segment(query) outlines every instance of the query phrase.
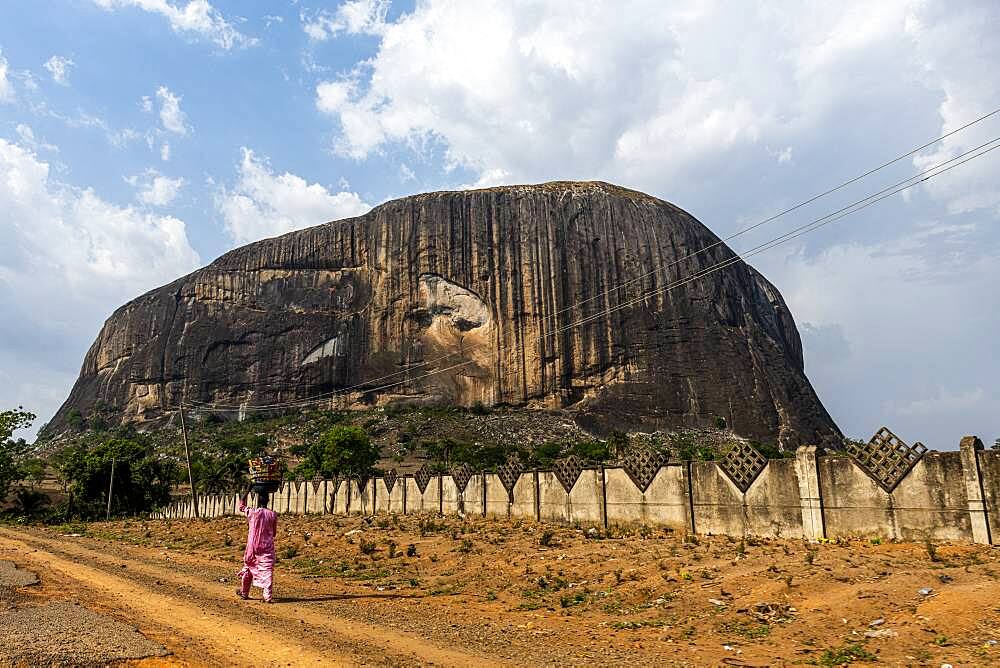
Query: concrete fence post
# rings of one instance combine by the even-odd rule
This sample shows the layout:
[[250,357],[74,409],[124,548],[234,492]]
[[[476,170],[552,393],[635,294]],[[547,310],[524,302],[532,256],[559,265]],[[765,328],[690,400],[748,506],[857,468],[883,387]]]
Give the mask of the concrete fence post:
[[963,475],[967,492],[968,506],[974,543],[985,544],[992,544],[983,489],[982,474],[980,469],[978,452],[984,449],[983,443],[977,436],[964,436],[960,442],[960,452]]
[[534,501],[534,513],[536,521],[541,521],[540,488],[539,470],[536,467],[533,471]]
[[822,496],[820,490],[817,459],[818,451],[817,446],[801,446],[795,452],[795,468],[799,486],[803,533],[806,538],[814,540],[825,537],[825,531]]
[[608,515],[607,488],[606,473],[605,466],[601,463],[600,470],[601,494],[601,513],[602,523],[605,530],[609,528]]

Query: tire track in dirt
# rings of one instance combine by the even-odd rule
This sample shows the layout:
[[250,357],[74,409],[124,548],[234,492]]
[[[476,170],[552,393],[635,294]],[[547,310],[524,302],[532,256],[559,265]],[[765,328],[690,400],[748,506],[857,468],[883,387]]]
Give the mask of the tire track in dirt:
[[[104,590],[104,596],[152,621],[170,626],[176,631],[207,644],[227,663],[244,654],[247,647],[254,647],[253,664],[351,664],[376,661],[381,664],[481,665],[485,659],[462,651],[438,647],[421,639],[385,629],[340,618],[327,611],[301,605],[294,607],[254,605],[251,613],[261,621],[278,622],[277,626],[289,633],[267,631],[268,624],[248,624],[237,618],[248,611],[246,605],[234,607],[227,602],[234,597],[231,586],[202,581],[192,582],[191,576],[177,575],[165,566],[131,556],[114,556],[75,544],[50,540],[30,533],[0,529],[0,546],[22,549],[27,559],[46,568],[54,568],[70,578]],[[188,592],[182,596],[162,594],[136,576],[141,576],[158,583],[169,583],[178,592]],[[333,646],[342,656],[334,657],[300,638],[305,635]],[[93,565],[85,566],[75,560],[85,561]]]

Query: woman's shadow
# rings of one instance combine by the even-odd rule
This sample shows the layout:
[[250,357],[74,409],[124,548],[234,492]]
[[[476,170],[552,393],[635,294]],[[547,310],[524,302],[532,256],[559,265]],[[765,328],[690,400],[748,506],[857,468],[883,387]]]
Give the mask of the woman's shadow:
[[272,600],[273,604],[282,603],[302,603],[347,600],[364,598],[387,599],[423,598],[423,595],[395,593],[377,593],[373,594],[351,594],[329,595],[305,597],[293,597],[295,596],[284,597],[274,596]]

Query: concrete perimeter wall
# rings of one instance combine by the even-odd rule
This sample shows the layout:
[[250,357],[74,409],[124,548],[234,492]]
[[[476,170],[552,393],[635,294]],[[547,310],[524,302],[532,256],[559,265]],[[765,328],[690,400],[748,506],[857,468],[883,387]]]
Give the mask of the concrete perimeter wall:
[[[463,491],[449,474],[433,476],[422,493],[413,475],[398,475],[390,489],[385,479],[287,482],[272,497],[271,507],[279,513],[322,514],[432,513],[519,517],[583,526],[630,524],[660,525],[691,533],[811,539],[868,536],[888,539],[950,541],[1000,544],[1000,451],[984,450],[979,438],[963,437],[959,452],[926,452],[891,492],[885,490],[847,455],[819,455],[814,447],[800,447],[794,458],[771,460],[743,493],[716,462],[695,461],[669,464],[661,467],[643,492],[622,468],[611,466],[584,469],[568,492],[551,470],[528,470],[520,475],[510,495],[496,473],[474,474]],[[199,517],[214,517],[238,513],[238,498],[231,495],[198,498]],[[191,500],[181,500],[153,515],[167,520],[194,517]]]

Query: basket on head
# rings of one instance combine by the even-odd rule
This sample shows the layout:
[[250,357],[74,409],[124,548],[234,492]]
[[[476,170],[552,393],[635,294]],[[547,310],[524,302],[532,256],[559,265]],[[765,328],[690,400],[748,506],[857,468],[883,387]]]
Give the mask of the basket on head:
[[259,493],[260,490],[271,492],[275,491],[280,487],[282,478],[280,464],[275,458],[265,455],[261,457],[249,460],[250,477],[253,489]]

